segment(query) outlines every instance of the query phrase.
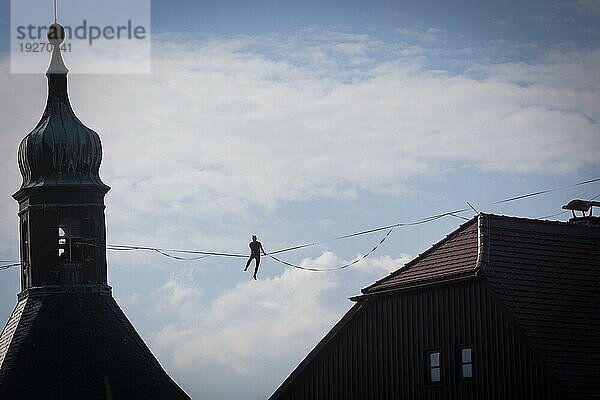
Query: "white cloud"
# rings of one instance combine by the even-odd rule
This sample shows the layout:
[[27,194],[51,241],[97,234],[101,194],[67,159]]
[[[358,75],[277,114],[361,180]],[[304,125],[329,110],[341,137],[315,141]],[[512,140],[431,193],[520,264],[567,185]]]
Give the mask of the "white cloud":
[[[334,276],[311,273],[295,270],[285,270],[280,276],[241,283],[223,292],[212,301],[204,302],[197,294],[190,281],[174,275],[157,294],[157,307],[167,314],[175,314],[178,320],[152,335],[151,346],[158,354],[160,359],[174,366],[177,374],[188,374],[194,378],[187,381],[194,393],[200,393],[200,388],[209,398],[211,393],[223,393],[220,389],[237,379],[246,392],[243,398],[261,398],[275,387],[331,326],[344,310],[322,298],[338,286]],[[329,265],[329,257],[321,257],[313,261],[319,265]],[[220,377],[212,376],[211,371],[220,370]],[[230,398],[236,398],[236,394],[232,393]]]
[[413,257],[407,254],[402,253],[399,257],[393,259],[390,255],[386,255],[379,257],[370,257],[365,259],[359,263],[355,264],[353,268],[364,273],[371,273],[378,277],[385,273],[390,273],[403,267],[406,263],[410,261]]
[[[283,37],[189,40],[170,35],[156,41],[151,75],[71,75],[69,96],[80,119],[100,133],[105,148],[102,177],[113,189],[107,196],[108,235],[113,243],[154,244],[176,248],[236,249],[247,240],[248,227],[276,215],[282,204],[319,199],[352,199],[365,194],[401,194],[411,190],[410,180],[442,176],[457,164],[471,169],[519,174],[559,175],[598,166],[600,147],[599,51],[557,49],[535,64],[477,65],[463,75],[426,69],[428,53],[417,45],[399,51],[396,46],[375,41],[365,35],[327,33],[324,40],[300,43],[298,38]],[[345,297],[408,261],[407,255],[372,257],[340,274],[319,274],[290,270],[272,278],[240,283],[232,287],[214,284],[221,292],[212,299],[200,289],[206,283],[195,281],[187,269],[171,276],[154,295],[154,307],[146,318],[168,322],[154,333],[150,342],[159,357],[184,377],[180,382],[200,393],[215,393],[217,386],[231,398],[262,397],[276,386],[350,306]],[[0,242],[7,253],[17,254],[15,203],[9,196],[20,184],[15,160],[18,143],[41,115],[45,94],[45,77],[8,75],[7,61],[0,58],[0,186],[6,191],[0,198],[0,217],[12,223],[0,225]],[[302,262],[306,265],[334,268],[347,262],[330,251]],[[110,258],[139,267],[153,265],[151,256],[123,254]],[[124,297],[124,302],[137,309],[150,295]],[[385,59],[371,53],[373,48],[389,54]],[[317,216],[325,231],[332,222]],[[288,232],[281,242],[297,240]],[[421,33],[440,38],[440,31]]]
[[[358,192],[403,193],[408,179],[436,174],[453,163],[468,164],[481,170],[520,173],[565,174],[596,163],[600,148],[599,131],[598,50],[555,51],[539,64],[508,64],[476,67],[472,70],[487,74],[485,80],[424,69],[421,55],[401,55],[384,62],[369,54],[371,46],[383,48],[387,45],[364,36],[327,33],[325,41],[302,43],[296,38],[273,37],[181,42],[169,37],[156,41],[152,75],[113,75],[106,76],[72,75],[70,96],[81,119],[101,134],[105,149],[102,176],[114,189],[108,195],[110,230],[118,241],[144,237],[143,243],[164,243],[166,238],[187,239],[221,247],[222,239],[199,231],[215,215],[220,223],[251,223],[256,206],[270,214],[283,201],[301,201],[318,198],[353,199]],[[21,77],[2,75],[0,134],[2,139],[3,181],[16,188],[15,152],[19,139],[31,128],[43,102],[41,77]],[[358,70],[347,68],[357,56],[367,59]],[[307,49],[309,55],[302,64],[298,58]],[[311,50],[321,54],[312,58]]]
[[[220,293],[214,300],[205,301],[200,294],[199,283],[194,281],[188,268],[173,274],[156,294],[154,310],[173,322],[153,334],[150,344],[161,360],[167,363],[177,376],[189,376],[182,382],[188,382],[193,393],[219,393],[226,381],[236,380],[243,383],[246,398],[260,398],[271,392],[316,344],[351,305],[345,298],[349,293],[339,293],[340,284],[347,289],[349,282],[361,282],[365,286],[385,273],[399,268],[411,258],[404,254],[395,259],[387,255],[365,260],[342,273],[322,273],[288,269],[276,277],[241,283]],[[301,266],[325,269],[337,267],[348,262],[330,251],[326,251],[314,259],[307,258],[301,261]],[[241,394],[233,391],[223,398],[235,398]],[[215,370],[221,371],[221,377],[212,376]]]
[[173,273],[169,279],[159,291],[160,299],[153,312],[169,314],[175,313],[179,319],[188,319],[193,318],[197,313],[197,307],[201,297],[200,289],[195,286],[192,276],[192,269],[188,268],[184,268],[176,273]]

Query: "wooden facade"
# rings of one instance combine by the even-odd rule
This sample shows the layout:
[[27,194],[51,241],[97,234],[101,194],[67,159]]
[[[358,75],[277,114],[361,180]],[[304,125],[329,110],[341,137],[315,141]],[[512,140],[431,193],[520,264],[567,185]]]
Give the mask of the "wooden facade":
[[[562,347],[551,354],[544,350],[551,344],[544,343],[544,320],[548,318],[555,339],[560,333],[560,326],[577,322],[554,320],[548,316],[565,308],[551,290],[544,290],[557,300],[535,316],[518,314],[528,306],[514,293],[507,299],[507,292],[490,282],[485,273],[487,263],[494,263],[486,252],[491,248],[486,238],[490,231],[507,224],[506,220],[479,216],[477,222],[471,221],[405,267],[406,275],[410,277],[421,267],[423,274],[396,287],[389,285],[389,280],[400,280],[397,272],[364,290],[354,306],[326,336],[271,396],[270,400],[322,399],[594,399],[598,385],[593,378],[600,368],[590,363],[599,353],[598,340],[586,338],[599,333],[599,315],[584,314],[579,320],[588,322],[578,338],[565,334]],[[598,275],[600,228],[576,228],[589,237],[583,244],[597,253],[583,255],[581,265],[592,269],[587,277],[590,287],[595,285]],[[441,264],[454,265],[447,255],[456,252],[459,258],[472,251],[472,245],[477,249],[473,257],[463,257],[465,264],[472,264],[471,270],[453,267],[456,272],[444,275],[430,260],[437,257]],[[430,367],[427,358],[430,351],[439,352],[440,383],[431,384],[428,380]],[[461,348],[471,348],[472,378],[461,378]],[[569,301],[573,303],[599,305],[597,295],[583,299],[572,292]],[[574,353],[574,348],[589,348],[589,355],[580,355],[577,360],[567,360],[559,352]],[[556,232],[553,226],[541,225],[555,238],[570,238]],[[513,229],[502,233],[503,239],[513,232],[523,235],[523,230]],[[427,270],[436,272],[436,279],[427,279]],[[573,234],[574,230],[564,224],[558,228]],[[515,219],[515,225],[531,225],[526,221]],[[535,293],[535,280],[527,280]],[[570,382],[562,378],[561,373],[570,375]],[[538,324],[528,324],[523,318],[529,318]],[[520,288],[516,282],[511,280],[511,288]],[[580,243],[571,236],[570,243]],[[564,257],[561,262],[569,263]]]

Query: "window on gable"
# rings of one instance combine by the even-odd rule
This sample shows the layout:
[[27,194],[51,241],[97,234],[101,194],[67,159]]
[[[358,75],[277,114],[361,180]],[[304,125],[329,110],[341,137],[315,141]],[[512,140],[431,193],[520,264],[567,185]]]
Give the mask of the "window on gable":
[[428,384],[436,384],[441,382],[441,371],[440,352],[437,350],[427,352],[427,367],[428,365],[427,374],[427,378],[426,380]]
[[459,348],[460,371],[460,375],[459,375],[462,380],[469,380],[473,378],[473,363],[472,346],[464,346]]

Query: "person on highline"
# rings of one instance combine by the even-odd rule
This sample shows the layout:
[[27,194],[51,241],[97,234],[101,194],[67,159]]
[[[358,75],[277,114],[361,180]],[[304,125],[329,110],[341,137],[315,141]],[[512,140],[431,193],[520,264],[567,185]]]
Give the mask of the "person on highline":
[[256,281],[256,276],[259,268],[261,251],[263,255],[266,255],[261,243],[257,239],[257,235],[252,235],[252,242],[248,243],[251,251],[251,254],[246,264],[244,271],[248,271],[247,270],[252,260],[254,259],[256,260],[256,264],[254,272],[253,277]]

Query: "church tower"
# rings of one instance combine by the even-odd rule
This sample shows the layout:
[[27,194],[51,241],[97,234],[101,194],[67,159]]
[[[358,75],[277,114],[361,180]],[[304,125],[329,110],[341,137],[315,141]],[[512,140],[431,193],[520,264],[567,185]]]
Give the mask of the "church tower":
[[22,186],[13,196],[19,203],[21,260],[22,264],[21,285],[23,293],[33,287],[52,286],[89,286],[97,290],[107,290],[104,197],[110,188],[101,181],[99,171],[102,155],[102,148],[98,134],[83,124],[75,115],[69,101],[67,89],[67,69],[63,61],[60,49],[61,39],[50,38],[60,36],[62,27],[55,23],[49,28],[49,38],[53,46],[52,59],[46,74],[48,81],[48,97],[45,110],[39,123],[21,142],[18,154],[19,167],[23,178]]
[[48,96],[45,110],[39,123],[20,143],[18,154],[19,167],[23,178],[22,187],[12,196],[19,202],[21,271],[21,289],[16,306],[0,337],[0,399],[190,399],[162,368],[115,301],[107,281],[104,198],[109,189],[98,176],[103,152],[99,135],[79,121],[69,102],[67,87],[68,70],[63,61],[60,46],[64,39],[64,29],[56,22],[48,28],[48,38],[53,47],[52,58],[46,74],[48,81]]

